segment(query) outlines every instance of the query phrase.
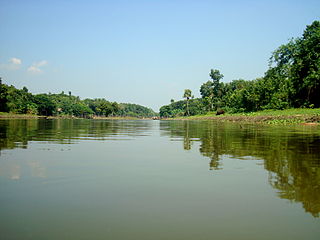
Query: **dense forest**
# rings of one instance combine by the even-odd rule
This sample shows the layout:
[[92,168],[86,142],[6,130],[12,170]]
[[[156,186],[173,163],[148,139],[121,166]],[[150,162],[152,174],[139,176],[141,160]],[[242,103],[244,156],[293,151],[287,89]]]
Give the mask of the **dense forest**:
[[10,86],[3,84],[0,77],[0,112],[7,112],[21,114],[35,114],[47,116],[70,116],[90,118],[94,116],[110,117],[111,116],[118,116],[125,117],[123,116],[136,117],[152,117],[157,114],[152,109],[136,104],[124,103],[110,102],[103,98],[81,100],[78,96],[73,96],[70,91],[66,94],[63,92],[59,94],[35,94],[29,93],[27,88],[18,89],[13,86]]
[[269,62],[269,68],[263,77],[251,81],[245,80],[236,80],[226,83],[221,81],[224,76],[216,69],[211,69],[209,76],[212,79],[202,84],[200,88],[201,98],[194,99],[190,89],[185,90],[183,96],[184,100],[176,102],[172,99],[170,104],[160,107],[160,117],[171,117],[195,115],[210,112],[217,111],[217,114],[225,112],[249,112],[268,109],[305,108],[320,108],[320,22],[315,20],[312,24],[307,26],[302,36],[296,39],[292,39],[286,44],[282,45],[272,53]]

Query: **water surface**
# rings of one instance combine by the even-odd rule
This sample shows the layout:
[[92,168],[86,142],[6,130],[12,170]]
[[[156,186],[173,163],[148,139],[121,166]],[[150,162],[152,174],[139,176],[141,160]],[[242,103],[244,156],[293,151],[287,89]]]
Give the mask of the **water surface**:
[[0,239],[185,239],[320,239],[320,127],[298,126],[270,126],[217,123],[210,121],[176,121],[72,120],[0,120]]

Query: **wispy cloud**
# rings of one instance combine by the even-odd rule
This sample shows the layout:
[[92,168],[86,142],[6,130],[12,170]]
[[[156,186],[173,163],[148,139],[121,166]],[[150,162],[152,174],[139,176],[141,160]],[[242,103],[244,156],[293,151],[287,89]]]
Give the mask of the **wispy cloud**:
[[11,70],[17,70],[19,69],[21,64],[22,64],[22,60],[18,58],[14,57],[10,59],[9,58],[8,62],[4,64],[0,64],[0,69]]
[[43,61],[33,63],[27,70],[28,72],[33,73],[41,73],[43,70],[41,68],[49,63],[45,60],[41,60]]

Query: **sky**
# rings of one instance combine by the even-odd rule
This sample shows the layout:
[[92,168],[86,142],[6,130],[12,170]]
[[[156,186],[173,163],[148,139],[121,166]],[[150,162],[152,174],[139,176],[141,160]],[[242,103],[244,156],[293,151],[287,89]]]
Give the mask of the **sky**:
[[94,0],[87,1],[75,0],[36,1],[32,0],[0,0],[0,76],[5,84],[13,85],[19,88],[25,86],[33,93],[57,93],[70,91],[81,98],[105,98],[110,101],[134,103],[149,107],[156,111],[163,105],[169,104],[171,99],[181,100],[185,89],[191,89],[195,97],[200,97],[200,85],[209,80],[210,69],[218,69],[224,75],[223,82],[229,82],[236,79],[252,80],[263,76],[268,67],[268,61],[273,51],[281,45],[287,43],[289,39],[301,36],[306,26],[316,20],[320,20],[320,1],[312,0],[244,0],[226,0],[222,1],[208,0],[129,0],[100,1]]

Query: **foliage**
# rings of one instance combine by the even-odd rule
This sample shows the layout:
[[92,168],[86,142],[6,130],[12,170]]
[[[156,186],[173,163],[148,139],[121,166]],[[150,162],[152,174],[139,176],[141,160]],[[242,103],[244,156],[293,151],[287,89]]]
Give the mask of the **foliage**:
[[[162,117],[168,118],[175,117],[179,117],[187,115],[186,112],[186,100],[180,100],[182,101],[177,101],[172,103],[168,105],[162,106],[159,113],[161,118]],[[206,112],[205,107],[204,101],[200,98],[195,98],[197,99],[190,99],[188,105],[189,111],[190,116],[194,115],[203,114]]]
[[102,98],[81,100],[78,96],[73,96],[70,91],[66,95],[63,91],[59,94],[38,94],[34,95],[28,92],[28,90],[25,86],[22,90],[17,89],[13,86],[9,86],[0,82],[0,111],[21,114],[37,114],[47,116],[72,116],[88,118],[93,116],[93,115],[106,117],[111,116],[123,116],[146,117],[154,117],[156,114],[153,110],[140,105],[127,103],[121,104],[114,102],[110,102]]
[[119,106],[120,110],[119,111],[119,116],[123,116],[138,117],[152,117],[158,115],[151,109],[137,104],[125,103],[121,103]]

